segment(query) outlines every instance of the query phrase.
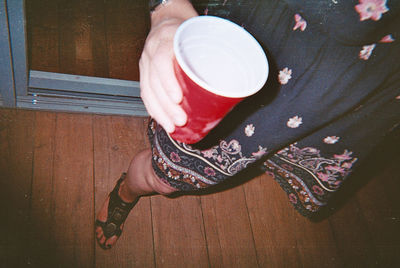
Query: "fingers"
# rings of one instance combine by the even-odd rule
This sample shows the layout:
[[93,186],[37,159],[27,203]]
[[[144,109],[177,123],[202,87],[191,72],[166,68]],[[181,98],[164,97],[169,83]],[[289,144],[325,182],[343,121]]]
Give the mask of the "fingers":
[[[141,66],[140,78],[141,94],[142,99],[149,113],[167,132],[171,133],[175,130],[175,125],[180,126],[184,125],[186,122],[186,115],[183,110],[168,94],[168,90],[160,77],[159,72],[155,66],[150,67],[151,63],[144,59],[140,64]],[[175,90],[180,91],[179,85]]]
[[173,60],[174,56],[173,47],[173,37],[182,20],[173,19],[169,19],[155,27],[153,27],[147,38],[143,52],[139,63],[140,73],[140,78],[141,96],[148,112],[167,132],[172,133],[176,126],[183,126],[187,120],[187,115],[179,104],[183,97],[182,90],[176,78],[173,66]]
[[167,132],[172,133],[176,126],[183,126],[187,120],[186,114],[179,104],[182,100],[182,91],[174,73],[173,62],[173,53],[172,42],[166,41],[157,43],[157,48],[154,48],[154,41],[152,42],[148,42],[149,49],[145,49],[139,62],[140,72],[140,78],[141,96],[148,112]]
[[144,60],[140,62],[140,79],[141,97],[144,104],[150,116],[156,120],[167,132],[173,132],[175,127],[174,126],[173,121],[168,118],[163,111],[160,106],[158,102],[158,98],[155,98],[152,90],[149,85],[148,73],[144,71],[148,69],[147,65]]
[[[164,82],[161,78],[150,80],[150,87],[155,90],[149,90],[153,95],[152,97],[159,103],[160,107],[168,118],[172,121],[174,125],[179,126],[183,126],[186,122],[186,115],[180,105],[172,100],[168,94],[167,95],[168,90],[164,83]],[[178,89],[180,89],[179,86],[178,84]]]
[[152,91],[148,90],[142,94],[142,98],[145,105],[151,117],[155,119],[166,131],[170,133],[174,132],[175,128],[175,125],[173,121],[164,110]]
[[[182,98],[182,91],[178,82],[176,78],[173,66],[173,61],[174,55],[170,48],[166,46],[162,46],[159,50],[159,54],[155,55],[154,59],[156,71],[157,71],[158,78],[162,83],[165,90],[168,96],[171,100],[177,104],[181,102]],[[168,60],[162,59],[163,55],[166,55],[168,58]]]

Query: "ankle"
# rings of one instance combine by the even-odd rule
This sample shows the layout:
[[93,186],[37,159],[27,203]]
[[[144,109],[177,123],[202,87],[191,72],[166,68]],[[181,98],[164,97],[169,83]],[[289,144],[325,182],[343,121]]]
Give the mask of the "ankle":
[[127,186],[125,181],[122,181],[122,182],[119,189],[118,194],[121,199],[125,202],[130,203],[136,200],[141,196],[136,194],[135,194],[130,191]]

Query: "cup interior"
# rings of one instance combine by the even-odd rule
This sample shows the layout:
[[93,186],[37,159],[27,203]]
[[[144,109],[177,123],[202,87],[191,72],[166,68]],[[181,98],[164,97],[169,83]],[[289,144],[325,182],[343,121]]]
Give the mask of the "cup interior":
[[267,79],[269,70],[267,58],[262,48],[255,38],[243,28],[234,23],[224,19],[212,16],[199,16],[185,21],[177,30],[174,40],[174,52],[178,63],[182,69],[192,80],[203,88],[215,94],[227,97],[238,98],[246,97],[255,93],[264,85]]

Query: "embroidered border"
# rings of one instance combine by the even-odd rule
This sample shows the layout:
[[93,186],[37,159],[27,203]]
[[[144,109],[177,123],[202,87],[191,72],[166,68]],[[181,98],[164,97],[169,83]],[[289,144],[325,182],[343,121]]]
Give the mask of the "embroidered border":
[[300,213],[305,216],[311,216],[321,208],[326,205],[333,193],[337,191],[339,187],[351,171],[352,166],[358,159],[351,157],[352,152],[345,150],[343,154],[338,155],[334,154],[332,158],[321,157],[319,150],[311,147],[298,148],[295,143],[287,147],[277,153],[264,163],[267,173],[274,177],[288,195],[289,200]]

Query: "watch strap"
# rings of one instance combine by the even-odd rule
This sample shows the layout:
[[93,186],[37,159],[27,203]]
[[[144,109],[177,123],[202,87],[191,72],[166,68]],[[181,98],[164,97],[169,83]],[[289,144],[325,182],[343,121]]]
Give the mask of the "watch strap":
[[149,6],[150,12],[152,12],[160,5],[164,5],[170,0],[149,0]]

